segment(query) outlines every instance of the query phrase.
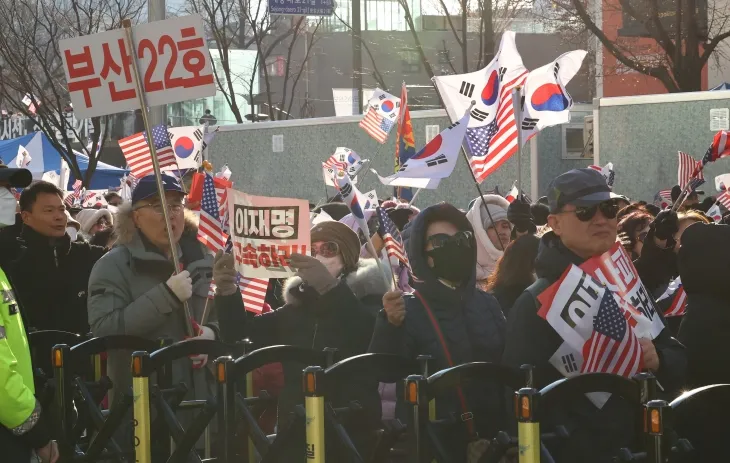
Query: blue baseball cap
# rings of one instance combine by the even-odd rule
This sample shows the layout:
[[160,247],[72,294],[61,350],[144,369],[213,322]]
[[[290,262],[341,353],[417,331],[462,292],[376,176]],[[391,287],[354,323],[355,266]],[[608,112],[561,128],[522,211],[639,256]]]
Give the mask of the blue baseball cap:
[[605,177],[599,172],[590,168],[580,168],[571,170],[560,175],[553,180],[548,187],[548,201],[551,213],[559,212],[563,206],[570,204],[580,207],[588,207],[606,201],[613,199],[627,199],[620,195],[613,193],[607,184]]
[[[156,180],[154,174],[141,178],[132,193],[132,204],[133,204],[141,200],[147,199],[158,194]],[[178,192],[182,195],[185,194],[178,180],[174,177],[162,173],[161,178],[164,191],[169,191]]]

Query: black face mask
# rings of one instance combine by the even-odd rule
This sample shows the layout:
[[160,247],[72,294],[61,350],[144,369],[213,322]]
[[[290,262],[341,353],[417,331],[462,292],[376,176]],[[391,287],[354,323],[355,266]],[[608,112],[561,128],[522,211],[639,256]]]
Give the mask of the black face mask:
[[451,282],[461,283],[469,279],[474,271],[473,260],[473,255],[474,251],[469,247],[452,242],[448,243],[425,253],[433,259],[434,265],[432,270],[436,276]]

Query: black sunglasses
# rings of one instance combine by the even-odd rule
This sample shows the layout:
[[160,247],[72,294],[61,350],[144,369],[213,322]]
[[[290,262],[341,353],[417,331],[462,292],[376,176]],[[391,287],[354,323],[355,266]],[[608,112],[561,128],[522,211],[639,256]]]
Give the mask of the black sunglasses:
[[596,214],[599,209],[603,216],[608,219],[615,219],[620,209],[620,207],[617,200],[609,200],[591,206],[583,207],[578,207],[573,211],[564,211],[574,213],[579,220],[583,222],[590,221]]
[[436,234],[428,237],[426,241],[432,245],[434,249],[436,249],[444,246],[448,243],[454,243],[459,246],[471,247],[471,241],[473,233],[469,231],[460,231],[453,235],[441,234]]

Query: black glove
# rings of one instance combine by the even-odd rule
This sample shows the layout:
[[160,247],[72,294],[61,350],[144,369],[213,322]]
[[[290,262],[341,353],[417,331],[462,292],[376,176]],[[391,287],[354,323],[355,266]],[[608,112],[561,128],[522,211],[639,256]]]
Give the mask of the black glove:
[[673,236],[679,231],[678,221],[678,217],[676,212],[669,209],[660,212],[650,226],[650,227],[654,232],[655,237],[660,240],[673,240]]
[[531,211],[530,203],[525,199],[524,195],[520,195],[508,206],[507,213],[508,221],[512,223],[516,231],[522,233],[527,231],[536,230],[536,228]]

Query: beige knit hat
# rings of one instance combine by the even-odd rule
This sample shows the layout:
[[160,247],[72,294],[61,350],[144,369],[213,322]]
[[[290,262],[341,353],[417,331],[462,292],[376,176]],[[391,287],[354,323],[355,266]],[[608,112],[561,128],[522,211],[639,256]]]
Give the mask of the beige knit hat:
[[315,225],[311,230],[311,242],[333,242],[337,244],[343,259],[345,273],[350,272],[356,269],[359,259],[361,246],[357,234],[347,226],[339,222],[333,221],[327,221]]

